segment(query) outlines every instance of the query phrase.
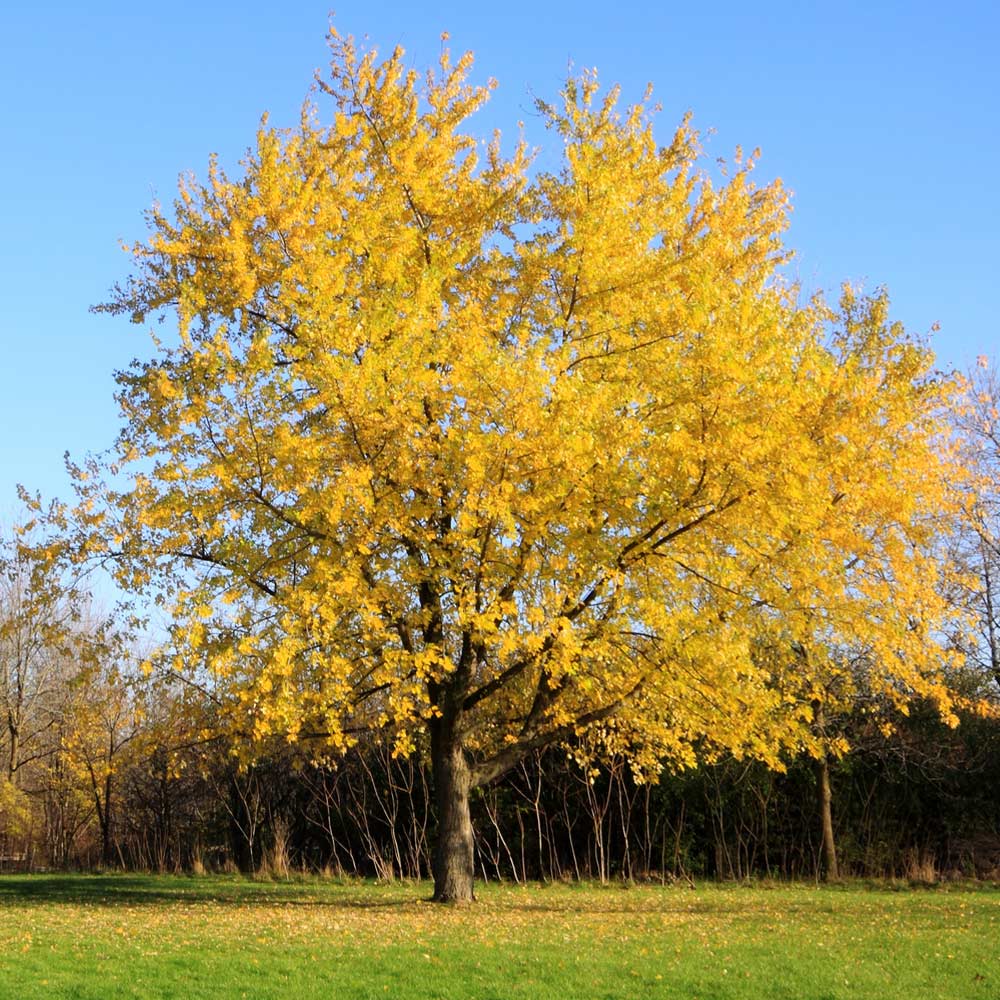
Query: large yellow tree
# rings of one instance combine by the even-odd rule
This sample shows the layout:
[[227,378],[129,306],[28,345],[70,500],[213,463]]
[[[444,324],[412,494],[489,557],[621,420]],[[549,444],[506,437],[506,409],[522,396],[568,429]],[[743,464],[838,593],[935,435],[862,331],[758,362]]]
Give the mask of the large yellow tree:
[[495,779],[535,747],[588,734],[646,767],[725,749],[776,759],[808,739],[817,691],[831,690],[832,649],[862,648],[886,694],[933,696],[947,712],[935,523],[950,512],[939,420],[951,386],[931,373],[931,356],[887,322],[885,297],[845,296],[838,315],[781,281],[787,198],[779,183],[755,187],[751,159],[738,158],[720,184],[702,171],[697,137],[686,120],[666,145],[658,145],[647,106],[624,107],[589,74],[569,80],[557,103],[539,105],[562,161],[552,173],[536,169],[527,148],[478,139],[467,123],[491,90],[469,84],[470,56],[418,76],[397,52],[383,62],[333,34],[331,68],[295,130],[262,126],[237,180],[212,163],[206,180],[183,179],[174,208],[151,211],[149,239],[134,246],[135,276],[103,307],[142,322],[166,312],[178,321],[154,359],[119,375],[124,422],[116,463],[131,485],[113,494],[91,546],[116,555],[123,582],[170,595],[182,668],[198,670],[235,722],[256,739],[283,737],[335,751],[370,726],[392,729],[400,753],[427,746],[432,761],[439,824],[434,876],[438,900],[471,899],[474,866],[469,790]]

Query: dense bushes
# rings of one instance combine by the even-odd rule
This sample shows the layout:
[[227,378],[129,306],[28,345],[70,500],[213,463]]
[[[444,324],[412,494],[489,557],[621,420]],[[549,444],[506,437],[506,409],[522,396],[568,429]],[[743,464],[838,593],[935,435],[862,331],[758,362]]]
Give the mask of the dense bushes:
[[[23,777],[18,791],[5,798],[0,854],[6,867],[121,867],[163,871],[236,869],[281,874],[300,869],[389,878],[427,876],[434,819],[428,770],[415,758],[393,757],[389,743],[370,738],[339,760],[316,764],[295,748],[281,747],[252,766],[242,766],[221,741],[185,741],[180,732],[170,746],[161,740],[140,740],[113,768],[110,855],[104,851],[95,794],[58,747]],[[543,879],[814,878],[820,871],[820,830],[813,760],[802,757],[779,774],[755,762],[728,759],[679,773],[664,772],[657,784],[638,783],[624,761],[584,768],[563,748],[531,757],[501,781],[473,796],[477,876],[484,879]],[[1000,805],[993,792],[1000,782],[1000,727],[994,719],[968,718],[954,731],[938,721],[933,712],[917,709],[889,737],[857,720],[846,720],[855,750],[831,765],[834,819],[842,872],[853,875],[929,879],[945,876],[991,876],[1000,870]]]

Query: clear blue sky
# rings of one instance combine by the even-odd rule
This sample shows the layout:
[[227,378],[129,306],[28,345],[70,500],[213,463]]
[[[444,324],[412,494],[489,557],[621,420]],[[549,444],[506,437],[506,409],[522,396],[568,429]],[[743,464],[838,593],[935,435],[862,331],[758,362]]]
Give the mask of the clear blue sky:
[[[418,68],[437,58],[440,31],[450,31],[452,49],[476,52],[478,76],[501,82],[484,124],[513,132],[516,121],[531,114],[532,95],[554,97],[569,65],[598,68],[603,81],[622,83],[627,98],[638,98],[649,80],[663,105],[663,136],[688,108],[700,128],[711,129],[710,155],[727,157],[736,145],[761,147],[760,179],[780,176],[795,195],[790,244],[800,252],[794,268],[806,289],[835,289],[844,278],[889,286],[897,317],[917,333],[942,325],[933,341],[943,367],[968,365],[977,354],[1000,355],[1000,327],[993,308],[1000,285],[1000,58],[1000,14],[994,2],[769,2],[765,3],[615,2],[414,3],[343,0],[334,17],[341,32],[367,36],[383,52],[400,43]],[[178,172],[203,169],[212,150],[233,166],[251,140],[264,110],[275,124],[294,124],[315,69],[324,65],[328,4],[296,0],[281,6],[256,0],[135,4],[134,3],[9,3],[0,15],[0,91],[3,103],[0,178],[0,521],[14,514],[17,481],[48,496],[68,494],[61,454],[104,450],[118,428],[111,373],[150,349],[143,329],[87,312],[128,269],[117,242],[143,235],[142,213],[155,197],[170,202]]]

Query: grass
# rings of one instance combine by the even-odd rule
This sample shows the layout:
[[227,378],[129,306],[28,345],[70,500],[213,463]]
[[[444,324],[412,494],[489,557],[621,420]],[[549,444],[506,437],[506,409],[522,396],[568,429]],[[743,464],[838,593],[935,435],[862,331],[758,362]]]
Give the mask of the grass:
[[384,997],[459,1000],[682,998],[686,1000],[859,1000],[995,998],[1000,995],[1000,890],[985,888],[906,889],[853,885],[819,888],[808,886],[603,887],[590,885],[480,886],[478,904],[450,909],[427,902],[429,886],[318,881],[258,882],[229,877],[82,876],[38,875],[0,877],[0,998],[140,998],[346,1000]]

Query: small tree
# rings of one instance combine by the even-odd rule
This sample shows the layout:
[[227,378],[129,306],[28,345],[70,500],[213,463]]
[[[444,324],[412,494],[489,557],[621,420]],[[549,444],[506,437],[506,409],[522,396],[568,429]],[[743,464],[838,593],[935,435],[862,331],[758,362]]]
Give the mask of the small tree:
[[115,835],[119,773],[128,761],[128,751],[142,730],[142,688],[136,677],[129,677],[125,668],[130,656],[127,644],[120,636],[110,635],[101,655],[75,677],[67,692],[61,749],[77,773],[79,783],[88,790],[97,817],[101,838],[101,861],[104,866],[116,865]]
[[66,566],[51,557],[60,546],[53,542],[50,547],[37,538],[32,545],[29,532],[23,526],[6,537],[0,536],[0,749],[2,753],[0,772],[13,786],[21,786],[24,769],[50,755],[57,747],[51,736],[61,716],[66,687],[71,677],[89,660],[105,624],[92,622],[90,598]]
[[720,187],[699,169],[698,137],[686,119],[666,146],[658,145],[646,105],[619,110],[617,89],[602,95],[592,74],[568,80],[558,103],[538,106],[563,155],[556,172],[534,171],[523,143],[507,155],[463,130],[490,90],[469,84],[470,55],[421,77],[405,69],[401,50],[382,62],[332,34],[332,66],[296,130],[262,127],[236,181],[211,162],[206,182],[184,179],[172,211],[152,209],[149,241],[132,246],[137,272],[103,308],[142,321],[165,310],[177,315],[177,334],[118,378],[125,424],[114,461],[133,483],[115,492],[80,474],[91,553],[114,555],[125,586],[154,588],[173,601],[180,666],[196,670],[248,738],[315,739],[337,752],[365,727],[391,728],[398,753],[428,745],[438,812],[435,898],[470,900],[474,870],[469,790],[492,781],[539,747],[593,731],[606,748],[627,752],[639,769],[722,747],[771,759],[810,736],[815,655],[804,658],[795,683],[780,690],[754,652],[761,633],[817,650],[843,644],[868,649],[887,693],[931,695],[947,710],[937,629],[947,609],[939,598],[935,522],[950,511],[939,421],[952,387],[931,373],[931,355],[886,321],[887,299],[845,293],[839,317],[780,280],[787,198],[779,182],[756,188],[742,156]]

